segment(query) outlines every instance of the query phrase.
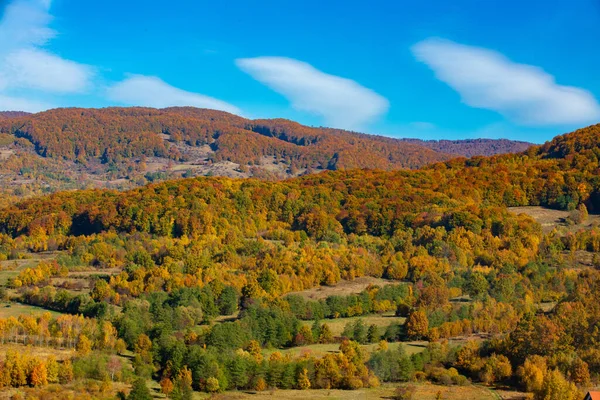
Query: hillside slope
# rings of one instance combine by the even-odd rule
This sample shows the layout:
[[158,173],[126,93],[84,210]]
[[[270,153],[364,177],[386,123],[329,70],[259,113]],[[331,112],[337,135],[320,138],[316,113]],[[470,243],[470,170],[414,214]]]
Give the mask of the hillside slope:
[[0,114],[0,184],[18,197],[42,194],[48,191],[94,187],[126,189],[152,182],[175,178],[210,175],[240,178],[282,179],[327,170],[342,170],[359,168],[389,170],[418,168],[455,157],[517,151],[523,145],[506,141],[476,141],[439,143],[402,140],[335,129],[308,127],[285,119],[249,120],[226,112],[188,107],[157,109],[129,108],[84,109],[79,108],[57,109],[36,114],[5,112]]
[[[435,208],[475,205],[485,200],[485,204],[501,207],[539,205],[560,209],[571,210],[584,203],[592,211],[600,210],[600,183],[596,176],[600,168],[599,153],[600,124],[557,137],[543,146],[532,147],[525,153],[466,159],[460,158],[432,165],[416,171],[345,170],[295,178],[279,183],[259,183],[254,180],[225,180],[218,178],[173,181],[147,186],[126,192],[102,191],[87,191],[60,193],[54,196],[23,202],[0,213],[0,226],[4,232],[15,234],[31,231],[31,223],[50,215],[42,223],[52,225],[52,231],[65,221],[74,229],[87,232],[106,229],[110,226],[118,230],[180,233],[183,225],[192,224],[189,214],[201,194],[214,197],[214,191],[221,192],[220,201],[228,198],[234,202],[229,206],[207,199],[203,199],[215,215],[231,212],[233,207],[243,214],[259,204],[274,202],[283,206],[281,220],[291,222],[293,226],[336,225],[345,232],[361,233],[364,226],[374,234],[391,234],[395,228],[393,220],[404,213],[424,208],[423,203],[429,204],[429,215],[419,217],[442,223],[455,223],[471,225],[474,221],[443,222],[449,215],[436,215]],[[143,226],[132,226],[130,218],[140,213],[145,203],[156,217],[144,220]],[[318,210],[313,206],[304,209],[302,198],[320,198]],[[579,150],[575,156],[567,150],[558,151],[565,144]],[[291,196],[295,199],[287,209],[284,205]],[[178,200],[164,202],[169,198]]]
[[[555,375],[565,382],[573,375],[559,375],[574,359],[589,374],[598,375],[597,343],[600,309],[594,299],[600,295],[598,260],[600,229],[595,225],[563,235],[546,231],[525,212],[511,212],[506,206],[549,206],[569,210],[574,222],[588,219],[583,203],[594,209],[598,206],[598,141],[600,126],[589,127],[518,154],[453,159],[416,170],[336,170],[277,181],[204,177],[160,182],[126,191],[99,189],[61,192],[19,202],[0,210],[0,260],[11,301],[65,313],[54,321],[22,317],[2,321],[5,341],[29,343],[30,339],[13,334],[17,322],[23,334],[54,338],[36,343],[59,347],[61,337],[72,338],[72,348],[94,336],[85,366],[110,351],[121,355],[125,348],[135,353],[134,364],[144,356],[154,369],[147,374],[164,383],[176,362],[196,374],[189,382],[204,382],[207,360],[226,388],[252,390],[251,376],[262,367],[268,376],[281,376],[284,363],[290,366],[290,384],[275,382],[272,387],[297,387],[295,371],[302,371],[311,388],[331,389],[331,382],[322,380],[326,363],[351,378],[330,381],[348,390],[402,380],[387,373],[403,356],[411,369],[438,383],[437,373],[422,360],[402,355],[413,339],[430,361],[434,350],[457,372],[465,360],[476,366],[464,372],[475,382],[487,382],[485,366],[502,363],[506,382],[518,382],[521,370],[530,364],[532,356],[556,365]],[[330,296],[319,302],[289,294],[351,280],[362,276],[391,284],[370,287],[355,295]],[[83,325],[85,315],[89,334],[68,333]],[[316,346],[336,344],[318,351],[306,348],[316,341]],[[584,251],[588,264],[575,264]],[[239,387],[226,383],[244,376]],[[212,391],[199,384],[193,389]],[[393,316],[398,309],[407,316]]]
[[312,128],[282,119],[268,120],[248,120],[228,113],[202,109],[184,108],[171,108],[159,110],[143,108],[108,108],[104,109],[58,109],[5,121],[0,128],[2,132],[26,139],[34,144],[36,153],[44,157],[55,158],[84,163],[99,161],[105,164],[115,163],[144,156],[166,158],[181,162],[193,157],[193,148],[209,146],[213,153],[210,159],[215,162],[226,160],[241,164],[259,164],[262,157],[274,157],[276,161],[298,168],[329,169],[372,168],[390,169],[401,168],[416,168],[428,163],[448,159],[448,155],[441,154],[420,146],[391,139],[330,129]]
[[19,111],[0,111],[0,120],[3,119],[22,117],[29,115],[30,115],[30,113]]

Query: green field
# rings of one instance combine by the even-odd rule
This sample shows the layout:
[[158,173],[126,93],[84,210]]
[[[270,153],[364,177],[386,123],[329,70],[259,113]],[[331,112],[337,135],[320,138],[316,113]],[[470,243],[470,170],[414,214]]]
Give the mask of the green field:
[[41,253],[28,253],[25,259],[9,260],[0,261],[0,286],[6,285],[8,279],[17,276],[19,272],[27,268],[34,268],[42,260],[47,260],[55,258],[58,253],[56,252],[43,252]]
[[0,286],[4,286],[10,278],[16,277],[19,273],[21,271],[29,267],[35,267],[39,261],[37,260],[25,259],[27,260],[8,260],[0,262]]
[[[340,336],[348,323],[352,323],[361,318],[367,327],[373,324],[380,328],[382,331],[388,326],[393,323],[402,324],[404,323],[405,319],[404,317],[396,317],[392,311],[381,315],[377,314],[361,316],[345,318],[329,319],[325,319],[320,322],[328,325],[331,331],[334,336]],[[313,321],[302,321],[304,325],[312,326]]]
[[0,302],[0,318],[16,317],[20,315],[40,315],[48,311],[54,317],[60,316],[62,313],[47,310],[43,308],[24,304],[12,302]]

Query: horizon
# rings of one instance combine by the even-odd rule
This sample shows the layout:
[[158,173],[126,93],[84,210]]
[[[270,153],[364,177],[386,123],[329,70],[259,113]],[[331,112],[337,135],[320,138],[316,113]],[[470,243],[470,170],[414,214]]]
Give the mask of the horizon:
[[[268,118],[251,118],[239,116],[250,121],[265,120],[274,120],[281,119],[306,126],[310,128],[321,129],[333,129],[363,135],[392,139],[410,141],[439,142],[446,141],[450,142],[473,141],[504,141],[519,142],[534,145],[542,145],[558,136],[573,132],[567,132],[559,133],[544,142],[537,142],[515,139],[510,139],[505,137],[489,138],[483,137],[461,138],[434,138],[426,139],[415,137],[397,137],[376,133],[372,133],[356,131],[349,129],[337,128],[321,125],[307,125],[297,121],[285,118],[276,117]],[[232,115],[236,114],[221,110],[190,106],[172,106],[159,108],[144,106],[131,106],[111,105],[102,107],[81,107],[77,106],[52,108],[36,112],[28,112],[20,110],[0,110],[0,113],[24,113],[27,115],[31,115],[60,110],[78,109],[85,110],[105,110],[113,108],[126,108],[124,109],[137,108],[150,109],[160,111],[176,108],[190,108],[222,112]],[[598,124],[594,124],[576,129],[583,129]]]
[[[365,10],[359,2],[283,4],[267,1],[245,3],[234,6],[174,1],[166,8],[145,7],[137,0],[121,6],[113,0],[98,5],[82,4],[67,0],[17,0],[0,2],[0,110],[36,112],[56,108],[101,108],[119,106],[153,107],[192,106],[227,111],[246,118],[285,118],[308,126],[336,128],[395,138],[415,138],[427,140],[506,139],[542,144],[555,136],[600,122],[600,81],[594,69],[600,58],[593,50],[598,35],[593,28],[600,20],[600,6],[596,0],[585,0],[573,5],[488,1],[484,6],[469,0],[450,5],[434,0],[425,5],[385,4]],[[256,22],[262,20],[275,22],[266,29]],[[247,19],[249,14],[265,17]]]

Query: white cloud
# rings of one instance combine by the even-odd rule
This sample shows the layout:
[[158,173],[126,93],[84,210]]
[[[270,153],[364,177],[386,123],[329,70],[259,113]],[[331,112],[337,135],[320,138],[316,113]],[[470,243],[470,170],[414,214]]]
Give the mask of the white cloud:
[[593,122],[600,118],[600,106],[591,93],[579,88],[557,84],[553,76],[534,66],[515,63],[497,52],[477,47],[463,45],[444,39],[431,38],[418,43],[411,48],[416,59],[428,65],[435,73],[437,78],[446,83],[460,94],[464,103],[473,107],[493,110],[517,122],[532,125],[576,124]]
[[84,91],[90,84],[90,78],[92,74],[91,68],[59,57],[42,50],[30,48],[18,50],[8,55],[5,60],[4,72],[8,78],[8,86],[14,86],[22,88],[28,88],[57,93],[74,93]]
[[53,107],[50,104],[33,100],[17,97],[9,96],[5,96],[0,93],[0,110],[13,110],[31,112],[37,112],[45,110]]
[[349,129],[358,129],[386,113],[389,107],[389,101],[372,90],[364,87],[354,81],[325,73],[304,62],[284,57],[256,57],[236,60],[237,66],[260,82],[286,97],[296,109],[313,113],[324,117],[326,124],[330,126]]
[[[50,39],[56,36],[56,32],[48,27],[53,18],[49,13],[51,0],[15,0],[6,5],[0,24],[0,94],[1,98],[0,109],[36,111],[50,107],[48,104],[24,98],[22,93],[27,91],[28,97],[36,98],[39,92],[55,94],[78,93],[90,87],[94,72],[92,68],[60,57],[42,48]],[[21,94],[15,97],[15,92]]]
[[220,110],[236,114],[241,114],[240,110],[235,106],[223,101],[211,97],[196,93],[188,92],[172,86],[163,81],[157,77],[138,75],[133,75],[127,79],[114,85],[108,89],[108,95],[111,100],[121,103],[129,105],[145,106],[159,108],[174,106],[190,106]]
[[15,48],[43,45],[55,36],[56,32],[48,27],[53,17],[49,13],[50,1],[46,0],[14,0],[5,7],[3,17],[0,23],[0,50],[6,51]]

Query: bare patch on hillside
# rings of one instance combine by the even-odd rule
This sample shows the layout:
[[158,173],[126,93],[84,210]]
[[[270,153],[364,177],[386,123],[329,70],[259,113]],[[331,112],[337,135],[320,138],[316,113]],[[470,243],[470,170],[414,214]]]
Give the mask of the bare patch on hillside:
[[0,160],[5,160],[15,153],[14,150],[10,149],[0,149]]
[[371,285],[383,286],[391,284],[397,284],[401,282],[397,281],[389,280],[379,278],[369,277],[361,277],[350,281],[346,280],[342,280],[334,286],[322,286],[298,292],[288,293],[291,295],[300,295],[306,299],[315,300],[325,299],[329,296],[337,295],[338,296],[345,296],[362,292]]
[[546,233],[550,232],[555,228],[560,232],[564,233],[577,231],[581,229],[590,229],[595,226],[600,226],[600,215],[590,215],[587,220],[580,224],[575,224],[570,221],[569,220],[570,211],[556,210],[538,206],[525,206],[521,207],[510,207],[507,209],[515,214],[525,214],[536,220],[542,227],[543,232]]

